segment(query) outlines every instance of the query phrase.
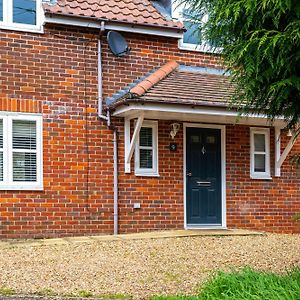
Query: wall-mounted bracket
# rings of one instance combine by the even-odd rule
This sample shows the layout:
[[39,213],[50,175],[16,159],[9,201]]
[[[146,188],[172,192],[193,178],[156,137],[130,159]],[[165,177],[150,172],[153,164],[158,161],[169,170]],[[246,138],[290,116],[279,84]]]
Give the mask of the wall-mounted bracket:
[[130,139],[130,122],[131,118],[125,118],[124,123],[124,129],[125,149],[125,173],[129,173],[131,172],[130,163],[135,147],[144,119],[144,113],[141,113],[138,117],[135,126],[132,138]]
[[275,176],[279,177],[281,174],[281,167],[283,163],[287,157],[291,150],[293,146],[296,141],[296,137],[295,133],[293,133],[287,145],[281,155],[281,148],[280,150],[281,144],[280,129],[279,127],[275,127]]

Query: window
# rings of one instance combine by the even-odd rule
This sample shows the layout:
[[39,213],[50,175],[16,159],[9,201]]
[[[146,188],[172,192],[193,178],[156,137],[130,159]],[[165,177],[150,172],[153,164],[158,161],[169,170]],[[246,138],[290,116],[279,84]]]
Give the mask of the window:
[[270,134],[269,129],[265,128],[251,128],[251,135],[250,133],[251,144],[250,149],[251,147],[251,177],[257,179],[270,179],[270,147],[269,143],[270,139]]
[[179,40],[179,48],[184,49],[198,51],[209,52],[213,50],[211,48],[204,39],[202,35],[201,30],[199,30],[203,24],[207,21],[208,16],[207,15],[203,17],[199,16],[197,17],[195,13],[191,11],[186,3],[182,3],[178,0],[173,0],[172,5],[172,17],[184,23],[186,30],[183,35],[183,39]]
[[158,126],[156,121],[144,121],[143,126],[141,127],[139,136],[136,147],[135,154],[135,174],[143,176],[158,176],[158,149],[157,151],[158,143],[158,136],[157,132],[158,130]]
[[42,181],[42,117],[22,114],[6,113],[8,114],[0,114],[0,190],[34,190],[43,188]]
[[1,28],[21,30],[24,31],[41,31],[41,15],[42,11],[41,6],[41,0],[0,0],[0,24]]

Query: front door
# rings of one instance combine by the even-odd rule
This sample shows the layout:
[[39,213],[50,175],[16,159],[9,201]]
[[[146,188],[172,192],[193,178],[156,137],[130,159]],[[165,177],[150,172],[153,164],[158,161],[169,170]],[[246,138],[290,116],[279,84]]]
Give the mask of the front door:
[[187,226],[191,226],[222,225],[222,195],[221,191],[222,187],[221,162],[221,129],[201,128],[196,128],[188,127],[186,131],[186,212]]

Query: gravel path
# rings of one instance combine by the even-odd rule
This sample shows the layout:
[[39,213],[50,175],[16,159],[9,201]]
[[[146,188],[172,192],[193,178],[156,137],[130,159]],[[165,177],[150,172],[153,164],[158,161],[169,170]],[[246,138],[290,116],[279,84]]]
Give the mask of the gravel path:
[[87,290],[97,294],[113,294],[118,293],[131,295],[136,299],[144,299],[154,294],[187,293],[193,293],[199,284],[205,280],[215,270],[249,265],[261,270],[271,270],[277,272],[282,272],[295,266],[300,266],[300,235],[277,235],[270,234],[263,236],[194,237],[141,240],[115,241],[98,241],[86,243],[72,243],[68,245],[51,245],[14,247],[0,250],[0,287],[10,287],[20,293],[32,293],[50,288],[60,294],[81,290]]

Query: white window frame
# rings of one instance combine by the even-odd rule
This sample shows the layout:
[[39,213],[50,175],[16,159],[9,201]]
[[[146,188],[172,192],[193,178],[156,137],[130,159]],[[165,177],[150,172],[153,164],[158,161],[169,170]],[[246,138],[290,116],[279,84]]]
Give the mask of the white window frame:
[[43,27],[42,25],[44,21],[44,15],[42,5],[42,0],[36,0],[36,25],[25,24],[19,23],[14,23],[13,20],[13,0],[4,0],[3,3],[3,21],[0,21],[0,29],[4,29],[29,32],[34,32],[43,33]]
[[[179,49],[192,51],[201,52],[214,53],[213,49],[203,41],[201,44],[197,44],[185,43],[183,38],[179,39],[178,44]],[[188,5],[185,3],[180,3],[180,0],[172,0],[172,18],[182,22],[184,22],[184,18],[182,16],[182,10]],[[207,20],[208,16],[206,15],[202,18],[201,22],[205,23]]]
[[[14,113],[0,112],[0,117],[3,121],[3,180],[0,184],[0,190],[43,190],[43,151],[42,153],[43,137],[42,133],[43,131],[43,124],[41,115],[21,113]],[[31,151],[37,154],[37,182],[13,182],[13,159],[12,136],[12,125],[14,120],[35,121],[36,123],[36,151]]]
[[[250,177],[253,179],[273,179],[271,178],[270,169],[270,129],[268,128],[261,128],[254,127],[250,128]],[[265,165],[266,167],[265,172],[255,172],[254,168],[255,164],[254,158],[256,154],[264,154],[265,156]],[[265,137],[265,151],[255,151],[254,136],[256,134],[263,134]]]
[[152,160],[153,158],[152,164],[153,168],[150,169],[146,168],[140,168],[140,139],[140,135],[138,136],[136,144],[135,153],[135,175],[138,176],[151,176],[155,177],[159,176],[158,169],[158,122],[156,121],[148,121],[148,120],[143,122],[142,128],[144,127],[148,128],[152,128]]

